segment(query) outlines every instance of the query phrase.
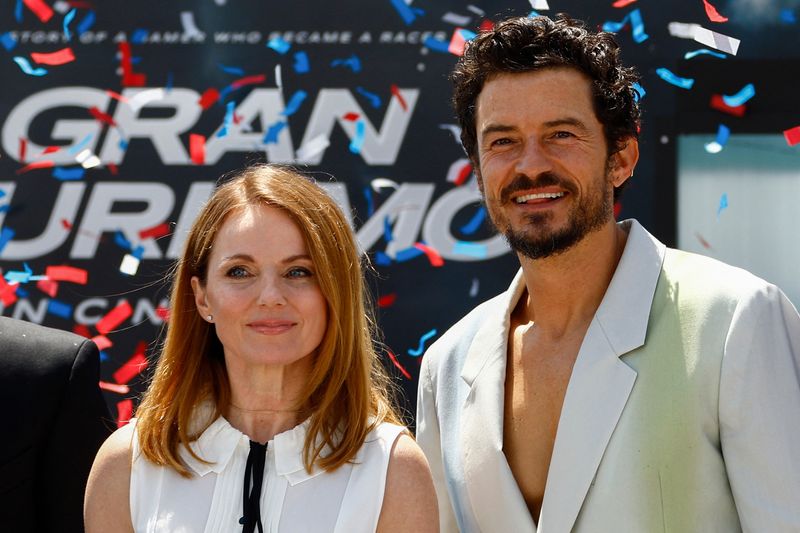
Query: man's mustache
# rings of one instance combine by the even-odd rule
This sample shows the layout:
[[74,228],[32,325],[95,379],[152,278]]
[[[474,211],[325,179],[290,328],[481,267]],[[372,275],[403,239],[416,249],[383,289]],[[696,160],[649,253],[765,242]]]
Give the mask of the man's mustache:
[[543,172],[533,179],[526,175],[522,174],[518,175],[507,185],[500,191],[500,198],[502,205],[511,201],[511,195],[519,191],[552,186],[557,186],[571,193],[576,193],[576,186],[571,182],[551,172]]

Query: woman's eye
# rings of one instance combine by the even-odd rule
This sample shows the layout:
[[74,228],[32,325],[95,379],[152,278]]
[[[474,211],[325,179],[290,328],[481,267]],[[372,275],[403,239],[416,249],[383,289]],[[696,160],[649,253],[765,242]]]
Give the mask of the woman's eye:
[[310,270],[306,268],[302,267],[292,267],[287,273],[287,277],[292,278],[301,278],[310,277],[312,274]]
[[237,278],[244,278],[249,275],[248,271],[243,267],[239,266],[236,266],[229,269],[226,273],[226,277]]

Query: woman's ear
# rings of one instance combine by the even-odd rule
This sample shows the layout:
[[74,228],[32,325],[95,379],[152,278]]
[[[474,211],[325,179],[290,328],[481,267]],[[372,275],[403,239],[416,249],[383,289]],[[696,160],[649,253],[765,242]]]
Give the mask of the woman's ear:
[[191,279],[191,285],[194,296],[196,306],[200,315],[204,318],[212,314],[207,299],[205,287],[197,276],[193,276]]

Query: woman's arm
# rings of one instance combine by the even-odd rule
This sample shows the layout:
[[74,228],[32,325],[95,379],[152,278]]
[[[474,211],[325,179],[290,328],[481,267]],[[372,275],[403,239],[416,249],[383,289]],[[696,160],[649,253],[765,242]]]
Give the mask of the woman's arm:
[[129,425],[115,431],[102,445],[93,463],[88,480],[84,505],[84,524],[86,533],[125,532],[133,532],[129,500],[131,468],[131,441],[134,433]]
[[433,533],[439,531],[439,525],[437,499],[430,470],[425,456],[411,436],[402,433],[394,443],[389,462],[384,498],[377,528],[378,533],[388,533],[413,531],[417,533]]

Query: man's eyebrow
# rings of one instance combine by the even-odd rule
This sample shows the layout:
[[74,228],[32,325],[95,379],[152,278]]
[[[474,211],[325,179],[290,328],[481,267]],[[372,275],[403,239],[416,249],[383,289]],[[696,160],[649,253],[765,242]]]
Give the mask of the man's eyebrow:
[[481,129],[481,135],[484,136],[493,133],[503,133],[516,130],[516,128],[510,125],[495,123],[497,124],[490,124]]
[[545,122],[543,126],[550,128],[561,126],[573,126],[581,129],[588,132],[588,128],[584,122],[579,119],[572,117],[565,117],[558,119],[554,120]]

